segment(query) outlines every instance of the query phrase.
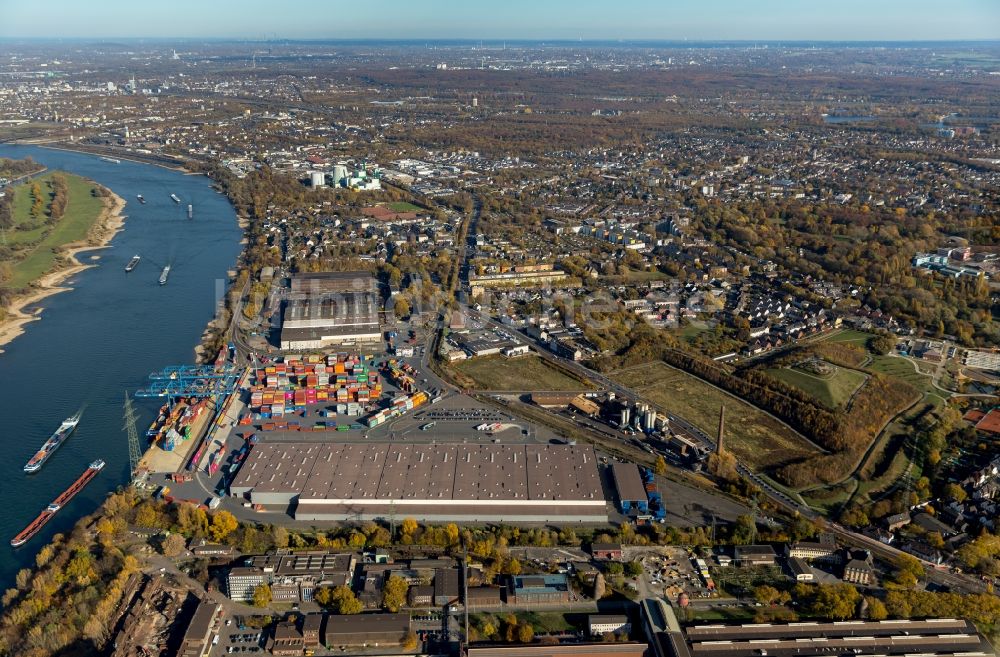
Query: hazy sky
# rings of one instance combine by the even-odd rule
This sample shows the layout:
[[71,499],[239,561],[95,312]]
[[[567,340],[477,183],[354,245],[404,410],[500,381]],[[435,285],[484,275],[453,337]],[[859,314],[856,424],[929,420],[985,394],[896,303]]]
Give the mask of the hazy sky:
[[271,0],[0,0],[0,37],[124,37],[331,38],[606,39],[887,40],[999,39],[1000,35],[1000,0],[425,0]]

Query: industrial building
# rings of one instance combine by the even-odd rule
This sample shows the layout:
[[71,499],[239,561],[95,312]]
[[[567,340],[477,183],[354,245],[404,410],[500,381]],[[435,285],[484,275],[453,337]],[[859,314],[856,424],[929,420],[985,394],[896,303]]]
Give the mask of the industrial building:
[[620,507],[622,513],[628,513],[634,510],[645,512],[648,506],[647,493],[638,469],[635,464],[621,463],[614,463],[611,468],[611,473]]
[[945,619],[776,623],[729,625],[719,624],[692,626],[682,629],[672,608],[659,599],[649,598],[641,603],[642,620],[655,657],[756,657],[762,655],[773,657],[826,657],[830,655],[849,655],[863,657],[888,657],[908,655],[933,655],[937,657],[996,657],[996,653],[969,620]]
[[734,550],[735,559],[738,565],[743,566],[767,566],[774,565],[777,559],[777,555],[772,545],[765,544],[760,545],[746,545],[736,546]]
[[607,508],[593,447],[568,445],[439,444],[423,445],[371,443],[360,444],[302,443],[257,444],[230,486],[231,495],[247,497],[255,504],[286,507],[295,505],[294,517],[299,520],[331,521],[407,517],[429,522],[607,522]]
[[[979,635],[971,622],[957,619],[929,619],[925,620],[908,620],[825,622],[804,622],[789,624],[749,624],[729,626],[717,625],[688,627],[685,632],[688,651],[683,657],[747,657],[765,654],[774,657],[816,657],[833,654],[847,654],[865,656],[883,656],[928,654],[940,657],[955,655],[996,656],[988,642]],[[663,657],[682,657],[669,654]]]
[[563,574],[540,574],[511,577],[508,589],[508,600],[510,604],[520,606],[542,604],[567,603],[570,601],[570,589],[567,577]]
[[313,590],[319,586],[351,585],[357,561],[356,555],[347,553],[337,554],[319,551],[284,554],[272,554],[247,557],[241,566],[231,568],[227,576],[227,592],[230,599],[240,602],[252,601],[254,589],[261,584],[268,584],[271,588],[274,601],[311,601]]
[[369,272],[325,272],[296,274],[292,275],[290,292],[282,307],[281,349],[317,349],[332,345],[337,345],[378,342],[381,337],[379,314],[381,306],[377,283]]
[[325,646],[399,646],[411,630],[411,620],[409,614],[404,613],[388,614],[387,613],[338,616],[334,615],[327,616],[323,633]]

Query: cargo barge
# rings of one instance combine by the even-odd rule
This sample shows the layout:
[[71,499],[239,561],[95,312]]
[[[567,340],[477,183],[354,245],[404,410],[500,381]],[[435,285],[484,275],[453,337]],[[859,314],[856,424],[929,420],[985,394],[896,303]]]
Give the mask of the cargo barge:
[[38,471],[45,462],[61,445],[74,431],[80,420],[80,412],[64,421],[60,426],[52,435],[24,466],[23,470],[28,473],[32,473]]
[[53,516],[85,487],[105,466],[105,461],[98,459],[90,464],[86,471],[69,487],[64,491],[23,530],[10,540],[11,547],[19,547],[36,535]]
[[139,255],[134,255],[126,266],[125,269],[126,272],[130,272],[133,271],[141,259]]

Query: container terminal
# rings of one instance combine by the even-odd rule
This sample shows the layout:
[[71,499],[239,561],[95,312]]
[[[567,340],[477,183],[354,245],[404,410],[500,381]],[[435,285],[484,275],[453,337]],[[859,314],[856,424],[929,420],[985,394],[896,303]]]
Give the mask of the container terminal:
[[[442,391],[428,387],[410,359],[348,351],[266,358],[239,369],[221,357],[214,367],[238,369],[239,379],[222,394],[214,396],[175,396],[161,408],[148,432],[152,444],[139,465],[147,484],[168,500],[240,511],[241,506],[260,512],[285,514],[286,520],[307,522],[382,517],[395,511],[426,520],[605,523],[608,517],[608,485],[593,447],[567,444],[465,395],[453,395],[442,404]],[[177,382],[182,375],[171,372],[162,375]],[[492,431],[476,431],[485,422]]]

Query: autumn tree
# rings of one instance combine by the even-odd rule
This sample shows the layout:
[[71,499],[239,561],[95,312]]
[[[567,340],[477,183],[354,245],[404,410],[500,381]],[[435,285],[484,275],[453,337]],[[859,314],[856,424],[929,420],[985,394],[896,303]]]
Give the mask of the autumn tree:
[[873,596],[865,596],[865,602],[867,606],[867,620],[877,621],[886,619],[888,615],[888,612],[885,604],[879,599]]
[[160,550],[163,555],[170,557],[175,557],[179,555],[184,551],[186,546],[184,538],[180,533],[172,533],[161,541],[160,546]]
[[753,595],[756,600],[761,603],[767,605],[773,604],[778,600],[780,593],[777,589],[769,585],[759,585],[753,589]]
[[363,608],[363,604],[357,598],[352,590],[347,585],[342,585],[334,588],[331,592],[329,598],[329,605],[334,613],[342,615],[352,615],[360,613]]
[[383,589],[383,595],[382,606],[388,611],[393,613],[397,612],[405,605],[409,588],[405,579],[395,575],[390,575],[385,582]]
[[709,473],[718,478],[724,481],[732,482],[738,479],[737,463],[734,455],[726,449],[709,455],[707,465]]
[[222,541],[234,531],[238,528],[238,523],[234,516],[229,512],[224,510],[218,512],[213,516],[211,528],[211,534],[214,541]]
[[287,529],[279,525],[274,527],[273,532],[273,539],[275,547],[280,548],[284,548],[288,547],[289,541],[289,534]]
[[272,594],[271,587],[265,583],[260,583],[254,589],[252,599],[253,606],[260,608],[268,607],[272,601]]

